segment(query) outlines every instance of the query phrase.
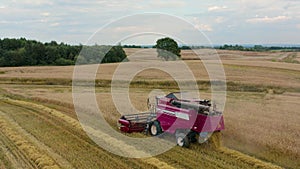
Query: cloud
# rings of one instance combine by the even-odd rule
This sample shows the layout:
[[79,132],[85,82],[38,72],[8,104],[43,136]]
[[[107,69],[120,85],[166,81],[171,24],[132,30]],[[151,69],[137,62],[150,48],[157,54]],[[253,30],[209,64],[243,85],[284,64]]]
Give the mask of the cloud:
[[25,0],[19,1],[13,0],[13,2],[18,3],[32,5],[37,5],[35,6],[42,5],[53,5],[53,2],[50,0]]
[[120,27],[117,27],[113,28],[113,32],[123,33],[126,32],[124,33],[128,32],[126,33],[131,32],[129,33],[133,32],[132,33],[136,32],[147,31],[151,31],[151,28],[143,26],[124,26]]
[[30,20],[26,20],[14,21],[2,20],[1,19],[0,24],[16,24],[14,25],[21,24],[30,24],[43,23],[48,21],[41,19],[32,19]]
[[1,20],[0,23],[1,24],[7,24],[11,22],[5,20]]
[[170,0],[166,1],[154,0],[156,1],[151,1],[150,4],[150,6],[155,7],[163,8],[167,7],[170,8],[174,7],[172,8],[184,7],[186,5],[184,1],[175,0],[171,1]]
[[207,32],[213,31],[213,30],[210,25],[206,24],[197,24],[196,23],[195,28],[203,31],[209,31]]
[[208,6],[208,11],[218,11],[222,10],[227,9],[227,6],[210,6],[209,8]]
[[[58,0],[25,0],[21,1],[15,0],[2,0],[0,4],[0,26],[1,28],[0,37],[5,37],[9,36],[13,37],[24,36],[28,38],[35,38],[38,40],[43,40],[54,39],[58,41],[80,42],[83,43],[97,30],[104,25],[121,17],[137,13],[158,12],[179,16],[188,20],[197,28],[209,34],[213,42],[220,43],[225,43],[231,41],[251,43],[253,41],[259,41],[256,36],[252,36],[256,31],[258,25],[260,35],[267,37],[261,42],[268,42],[274,40],[278,42],[284,41],[299,43],[299,38],[296,36],[300,29],[300,0],[267,0],[263,1],[259,0],[225,1],[216,0],[208,1],[194,1],[172,0],[158,1],[160,0],[146,1],[133,0],[128,2],[117,0],[91,0],[87,1],[81,0],[66,0],[62,1]],[[126,27],[115,28],[114,33],[122,34],[144,30],[148,32],[162,24],[155,22],[155,17],[152,21],[140,21],[144,23],[137,25],[123,25]],[[169,24],[173,24],[175,29],[182,25],[175,25],[173,20],[166,22]],[[271,24],[283,22],[287,24]],[[144,26],[149,22],[148,29]],[[250,32],[246,36],[244,32]],[[66,39],[64,35],[69,35]],[[191,39],[196,38],[191,35]],[[104,39],[102,43],[106,43]],[[193,19],[195,17],[199,19]],[[167,29],[162,27],[161,29]]]
[[42,13],[41,14],[41,15],[46,17],[51,15],[50,14],[49,12],[44,12]]
[[52,27],[56,27],[60,25],[60,23],[56,22],[49,25]]
[[195,28],[200,30],[202,31],[206,31],[210,32],[214,30],[212,28],[209,24],[205,24],[198,19],[200,18],[194,17],[190,20],[191,22],[194,26]]
[[215,20],[216,23],[223,23],[225,20],[225,18],[223,17],[217,17]]
[[282,16],[270,17],[266,16],[264,17],[259,17],[247,19],[246,22],[251,23],[269,23],[280,22],[285,21],[291,19],[290,17],[286,16]]

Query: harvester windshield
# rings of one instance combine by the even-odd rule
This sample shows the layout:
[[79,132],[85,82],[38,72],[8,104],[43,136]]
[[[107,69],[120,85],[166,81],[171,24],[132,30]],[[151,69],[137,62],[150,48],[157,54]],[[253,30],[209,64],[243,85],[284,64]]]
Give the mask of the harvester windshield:
[[190,100],[192,98],[192,94],[188,92],[173,92],[175,93],[170,93],[167,95],[165,96],[168,98],[170,98],[178,100]]

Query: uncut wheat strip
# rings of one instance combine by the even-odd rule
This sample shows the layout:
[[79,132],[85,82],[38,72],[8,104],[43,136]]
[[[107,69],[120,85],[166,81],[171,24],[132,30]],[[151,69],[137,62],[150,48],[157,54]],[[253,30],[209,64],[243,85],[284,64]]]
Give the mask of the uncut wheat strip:
[[55,162],[52,158],[43,153],[39,150],[31,143],[26,139],[25,138],[22,134],[17,132],[12,125],[1,116],[0,120],[0,124],[1,132],[7,137],[21,150],[25,153],[30,160],[32,160],[37,167],[43,169],[50,169],[48,168],[56,169],[60,168]]
[[15,121],[9,117],[4,113],[0,111],[0,115],[5,118],[5,120],[9,122],[9,123],[15,127],[14,129],[19,133],[20,133],[26,137],[29,141],[35,145],[41,150],[45,152],[47,152],[48,155],[52,157],[51,158],[55,160],[56,164],[57,163],[63,168],[69,169],[74,168],[68,161],[58,154],[54,152],[51,148],[47,146],[38,140],[24,129]]
[[[138,150],[137,150],[132,146],[127,145],[123,142],[112,137],[102,132],[96,130],[89,126],[84,126],[85,129],[98,138],[102,139],[104,141],[108,144],[115,146],[115,148],[127,153],[141,154],[143,156],[148,156],[148,154],[142,151]],[[62,113],[58,111],[45,106],[25,101],[19,100],[7,99],[8,102],[13,103],[20,105],[27,106],[39,109],[46,113],[48,113],[63,120],[70,125],[80,130],[82,130],[81,124],[76,120],[73,118]],[[140,159],[143,161],[149,164],[158,168],[164,169],[168,169],[175,168],[164,162],[159,160],[159,159],[152,157],[148,158],[146,158]]]
[[245,163],[247,163],[253,165],[253,167],[258,168],[275,169],[282,169],[282,167],[278,166],[277,165],[262,161],[253,157],[243,154],[240,152],[224,147],[217,148],[219,152],[227,155]]

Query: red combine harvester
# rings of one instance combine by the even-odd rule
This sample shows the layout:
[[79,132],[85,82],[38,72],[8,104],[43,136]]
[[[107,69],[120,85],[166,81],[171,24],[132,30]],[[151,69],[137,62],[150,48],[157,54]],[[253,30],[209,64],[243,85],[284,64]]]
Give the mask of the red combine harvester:
[[[147,135],[148,131],[152,136],[157,136],[164,132],[168,133],[175,134],[177,144],[182,147],[188,147],[190,143],[197,141],[196,136],[198,136],[198,142],[203,143],[207,141],[210,136],[213,132],[218,132],[224,129],[224,121],[222,113],[216,110],[215,106],[212,106],[209,100],[198,100],[182,98],[181,99],[182,93],[171,93],[163,97],[156,97],[154,104],[147,105],[151,107],[149,112],[147,112],[136,114],[123,115],[118,121],[120,125],[120,130],[127,133],[136,132],[145,132]],[[148,101],[149,104],[149,98]]]

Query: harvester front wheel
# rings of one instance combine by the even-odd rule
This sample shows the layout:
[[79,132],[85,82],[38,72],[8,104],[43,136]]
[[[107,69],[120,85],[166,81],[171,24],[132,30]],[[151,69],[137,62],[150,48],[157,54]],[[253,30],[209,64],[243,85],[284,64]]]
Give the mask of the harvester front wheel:
[[176,139],[177,145],[181,146],[179,147],[184,147],[188,148],[190,146],[190,142],[188,136],[187,135],[183,133],[178,133],[180,134],[176,134]]
[[150,133],[152,136],[156,136],[162,133],[162,130],[159,122],[157,121],[153,121],[155,122],[150,123],[149,127],[150,129]]

